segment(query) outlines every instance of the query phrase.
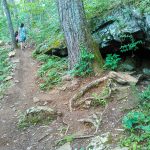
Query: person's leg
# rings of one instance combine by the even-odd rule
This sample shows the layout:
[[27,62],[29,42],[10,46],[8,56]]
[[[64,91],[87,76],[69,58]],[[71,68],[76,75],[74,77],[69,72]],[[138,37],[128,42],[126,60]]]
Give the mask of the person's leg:
[[23,50],[23,42],[20,42],[21,46],[21,50]]

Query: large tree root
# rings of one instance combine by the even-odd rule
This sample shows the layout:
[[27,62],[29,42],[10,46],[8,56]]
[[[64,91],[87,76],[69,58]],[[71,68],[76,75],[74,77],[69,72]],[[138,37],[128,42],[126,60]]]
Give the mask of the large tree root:
[[69,104],[70,111],[72,112],[72,108],[73,102],[75,102],[80,98],[89,90],[92,88],[93,88],[99,85],[99,84],[109,78],[107,77],[109,76],[105,76],[105,77],[98,79],[94,81],[93,81],[84,87],[82,87],[78,93],[77,93],[70,99]]
[[95,131],[94,134],[96,134],[97,133],[102,121],[104,114],[106,111],[108,107],[108,105],[106,105],[104,110],[103,111],[103,112],[96,114],[94,114],[88,118],[86,118],[78,120],[79,122],[86,123],[90,123],[95,127]]
[[74,107],[73,103],[74,103],[79,99],[88,91],[93,88],[97,86],[101,83],[107,80],[108,79],[112,79],[119,83],[120,84],[129,84],[134,83],[135,85],[138,81],[138,79],[137,79],[132,76],[128,74],[119,72],[120,73],[116,72],[109,72],[109,74],[104,77],[101,78],[93,81],[80,89],[78,93],[77,93],[70,99],[69,104],[69,108],[72,113],[72,108]]

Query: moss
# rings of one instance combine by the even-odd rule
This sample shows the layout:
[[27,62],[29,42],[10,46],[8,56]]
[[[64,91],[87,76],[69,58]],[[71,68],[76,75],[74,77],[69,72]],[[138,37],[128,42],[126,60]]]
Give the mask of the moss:
[[47,107],[41,106],[42,107],[38,106],[40,107],[32,107],[27,110],[26,111],[24,114],[21,114],[19,119],[18,126],[20,128],[24,128],[28,127],[32,125],[40,125],[47,124],[51,123],[55,118],[56,120],[57,115],[57,111],[56,113],[53,109]]

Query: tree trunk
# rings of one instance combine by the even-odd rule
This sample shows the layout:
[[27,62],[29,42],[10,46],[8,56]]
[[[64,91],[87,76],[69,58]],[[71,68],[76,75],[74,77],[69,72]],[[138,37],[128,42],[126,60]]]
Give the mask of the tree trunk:
[[19,22],[18,19],[19,21],[18,16],[18,10],[16,6],[15,0],[9,0],[10,3],[13,7],[13,15],[17,23],[17,30],[19,27]]
[[80,60],[81,48],[81,43],[87,51],[92,52],[95,56],[95,68],[100,68],[96,70],[99,70],[102,66],[102,62],[103,64],[102,58],[99,51],[97,44],[93,42],[92,36],[88,27],[87,24],[84,8],[83,1],[81,0],[57,0],[58,10],[62,27],[65,37],[68,50],[69,62],[69,69],[73,69],[76,63],[78,63]]
[[14,48],[18,47],[17,46],[17,44],[15,38],[14,30],[12,22],[10,13],[7,2],[6,0],[3,0],[3,4],[5,13],[7,18],[8,26],[10,33],[12,41],[13,47]]

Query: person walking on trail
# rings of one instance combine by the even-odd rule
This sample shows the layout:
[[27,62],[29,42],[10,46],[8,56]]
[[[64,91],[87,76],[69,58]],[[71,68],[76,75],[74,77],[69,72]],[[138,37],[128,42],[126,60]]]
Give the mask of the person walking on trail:
[[25,48],[26,34],[26,30],[23,23],[21,23],[21,25],[19,29],[19,40],[21,44],[21,49],[22,51],[24,47]]

